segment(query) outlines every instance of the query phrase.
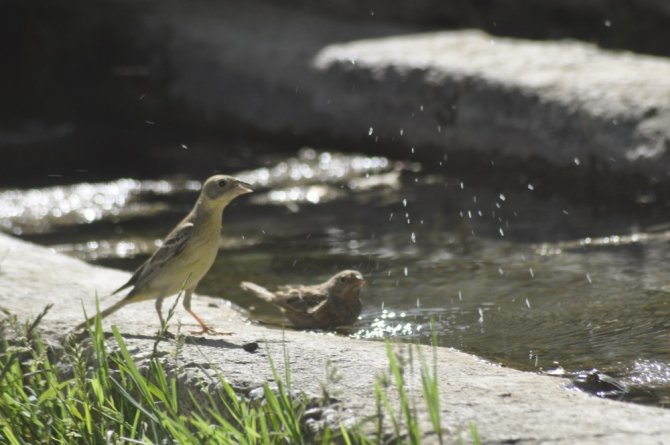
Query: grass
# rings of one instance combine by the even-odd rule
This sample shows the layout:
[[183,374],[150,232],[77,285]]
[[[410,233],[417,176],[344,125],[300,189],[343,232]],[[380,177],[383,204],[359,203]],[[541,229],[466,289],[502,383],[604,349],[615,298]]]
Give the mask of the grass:
[[[337,427],[323,430],[317,438],[306,428],[303,415],[310,406],[306,397],[296,396],[292,390],[288,356],[284,349],[284,374],[280,375],[271,357],[268,362],[277,387],[264,384],[262,401],[252,400],[236,392],[220,374],[217,379],[217,391],[206,393],[206,403],[199,402],[193,393],[188,392],[190,400],[180,400],[177,379],[166,372],[155,352],[146,367],[139,367],[129,352],[119,331],[112,326],[113,340],[106,343],[99,317],[89,329],[91,347],[85,349],[80,342],[69,342],[58,361],[50,354],[39,336],[37,328],[48,308],[34,321],[24,326],[14,325],[21,333],[11,346],[5,340],[0,348],[0,442],[13,445],[59,443],[105,444],[112,443],[173,444],[266,444],[343,443],[347,445],[389,443],[420,444],[424,433],[433,433],[443,442],[436,366],[429,367],[424,358],[420,357],[421,390],[432,425],[432,431],[421,432],[414,398],[407,390],[405,362],[400,360],[388,342],[389,371],[378,377],[375,391],[377,415],[352,428]],[[370,438],[362,432],[366,422],[375,422],[377,434]],[[478,444],[476,428],[471,428],[472,439]],[[394,433],[387,435],[387,420]]]

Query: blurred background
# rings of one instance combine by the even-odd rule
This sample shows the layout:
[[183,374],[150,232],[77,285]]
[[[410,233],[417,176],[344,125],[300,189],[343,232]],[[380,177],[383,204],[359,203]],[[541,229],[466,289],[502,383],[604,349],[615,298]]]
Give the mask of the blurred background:
[[240,280],[253,281],[271,288],[282,283],[320,283],[339,269],[358,268],[366,277],[362,319],[340,334],[369,339],[397,338],[429,343],[432,322],[441,343],[508,366],[570,377],[576,387],[602,396],[664,406],[670,406],[670,304],[666,268],[669,259],[668,188],[670,130],[670,6],[663,0],[404,1],[159,1],[5,0],[0,6],[0,99],[0,230],[99,265],[134,270],[193,204],[202,180],[217,171],[236,175],[253,184],[257,192],[234,202],[225,212],[220,256],[198,291],[233,301],[251,322],[281,327],[282,319],[275,309],[238,289]]

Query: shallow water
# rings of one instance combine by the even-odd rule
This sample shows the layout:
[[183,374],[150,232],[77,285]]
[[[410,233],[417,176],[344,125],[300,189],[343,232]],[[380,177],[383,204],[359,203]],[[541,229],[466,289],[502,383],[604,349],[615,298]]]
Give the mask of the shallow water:
[[[632,216],[599,217],[589,208],[579,208],[560,198],[540,193],[533,184],[523,183],[500,190],[467,184],[456,178],[422,172],[420,164],[394,162],[384,158],[302,150],[293,158],[278,158],[257,169],[238,173],[259,191],[234,203],[225,211],[222,250],[214,266],[198,289],[201,293],[225,297],[245,309],[254,322],[281,325],[283,319],[274,308],[239,289],[240,280],[253,281],[271,288],[278,284],[320,282],[344,267],[362,270],[368,283],[363,290],[364,309],[358,324],[341,332],[358,338],[377,339],[392,337],[430,343],[430,323],[434,322],[440,345],[455,347],[507,366],[571,377],[577,387],[608,397],[670,407],[670,289],[665,273],[670,254],[668,232],[645,232],[634,227],[643,225]],[[200,184],[191,178],[158,181],[140,181],[125,179],[105,183],[0,192],[0,226],[5,230],[92,262],[127,269],[136,268],[155,248],[159,239],[188,211]]]

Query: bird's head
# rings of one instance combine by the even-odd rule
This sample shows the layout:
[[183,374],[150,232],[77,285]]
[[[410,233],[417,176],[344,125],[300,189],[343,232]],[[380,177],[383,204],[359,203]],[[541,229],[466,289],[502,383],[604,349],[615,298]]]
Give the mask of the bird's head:
[[214,175],[206,180],[202,188],[201,195],[201,199],[204,203],[216,205],[226,205],[236,197],[253,191],[250,185],[231,176],[223,175]]
[[365,284],[365,280],[360,272],[355,270],[345,270],[339,272],[330,279],[329,283],[333,292],[338,294],[342,293],[347,294],[352,291],[357,291]]

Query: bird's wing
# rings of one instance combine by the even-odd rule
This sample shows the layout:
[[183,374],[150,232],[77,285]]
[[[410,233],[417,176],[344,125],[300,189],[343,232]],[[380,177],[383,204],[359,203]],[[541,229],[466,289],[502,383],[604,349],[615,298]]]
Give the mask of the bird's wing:
[[310,315],[312,315],[319,312],[324,306],[328,304],[328,300],[327,297],[321,301],[317,304],[307,309],[306,313]]
[[138,268],[128,282],[115,291],[114,294],[131,286],[140,287],[145,283],[151,280],[164,266],[168,262],[180,254],[184,249],[194,230],[194,223],[188,222],[180,225],[176,228],[168,235],[159,249],[146,261]]
[[327,299],[327,294],[318,289],[307,286],[303,286],[301,287],[294,287],[288,290],[284,290],[283,292],[277,292],[274,302],[292,311],[307,314],[313,308],[317,306]]

